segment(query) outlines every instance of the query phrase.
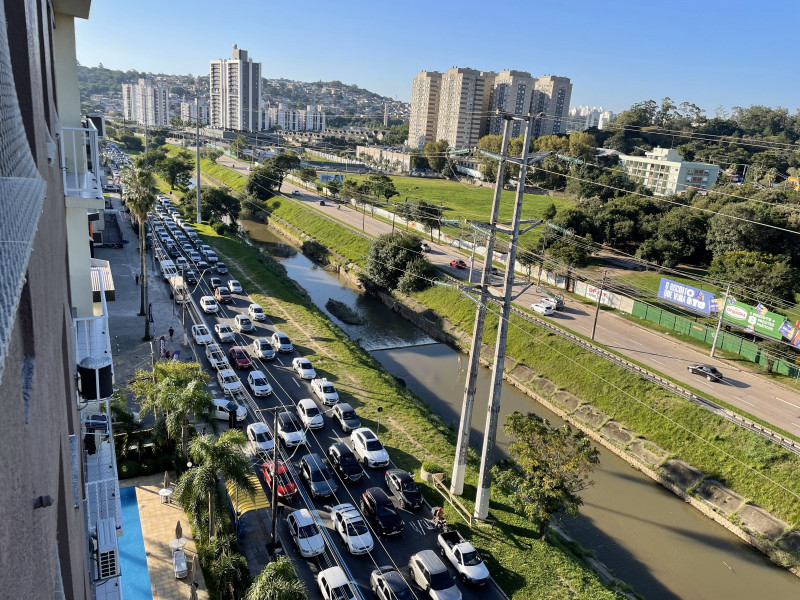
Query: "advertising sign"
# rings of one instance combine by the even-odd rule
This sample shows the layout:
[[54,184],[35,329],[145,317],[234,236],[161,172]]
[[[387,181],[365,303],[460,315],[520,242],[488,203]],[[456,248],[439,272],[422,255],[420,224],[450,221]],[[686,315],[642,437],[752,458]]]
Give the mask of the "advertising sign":
[[784,336],[788,337],[787,324],[790,329],[792,325],[781,315],[767,311],[761,304],[755,307],[729,299],[724,311],[723,320],[743,328],[747,332],[760,334],[771,338],[780,340]]
[[666,278],[661,278],[658,294],[659,298],[705,315],[710,315],[712,304],[714,300],[714,295],[710,293],[691,286],[670,280]]
[[340,184],[343,183],[343,176],[340,174],[326,174],[324,173],[319,176],[320,183],[323,184],[331,182],[335,182]]

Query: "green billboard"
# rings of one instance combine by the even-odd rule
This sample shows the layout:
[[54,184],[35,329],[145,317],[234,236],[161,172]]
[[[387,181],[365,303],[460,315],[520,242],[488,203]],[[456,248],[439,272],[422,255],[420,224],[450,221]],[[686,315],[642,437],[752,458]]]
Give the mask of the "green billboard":
[[785,316],[767,311],[761,304],[755,307],[728,299],[724,313],[723,320],[742,328],[747,332],[760,334],[774,339],[781,340],[783,335],[780,330],[786,320]]

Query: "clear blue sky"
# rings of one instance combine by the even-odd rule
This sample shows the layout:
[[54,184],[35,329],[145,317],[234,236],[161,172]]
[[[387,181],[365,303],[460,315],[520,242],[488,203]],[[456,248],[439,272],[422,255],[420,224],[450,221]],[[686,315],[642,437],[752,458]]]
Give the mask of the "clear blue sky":
[[210,59],[229,57],[234,42],[263,64],[264,76],[310,81],[337,79],[406,101],[410,100],[411,80],[419,70],[442,70],[458,66],[497,71],[508,68],[528,71],[533,75],[553,74],[571,77],[573,85],[572,105],[595,105],[619,111],[638,101],[669,96],[676,102],[692,101],[712,115],[717,106],[781,105],[794,111],[800,104],[800,85],[798,81],[800,0],[728,1],[707,0],[655,2],[644,0],[582,0],[538,2],[404,0],[279,2],[272,0],[136,0],[132,2],[94,0],[88,21],[77,20],[77,56],[83,65],[154,72],[208,74]]

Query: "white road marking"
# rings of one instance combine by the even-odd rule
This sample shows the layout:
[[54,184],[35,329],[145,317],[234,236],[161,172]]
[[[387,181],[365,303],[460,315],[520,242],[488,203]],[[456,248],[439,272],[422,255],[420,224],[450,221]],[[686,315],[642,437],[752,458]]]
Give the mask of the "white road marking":
[[744,399],[740,396],[736,396],[737,399],[751,406],[755,406],[756,405]]
[[655,359],[651,359],[652,361],[653,362],[663,366],[666,366],[666,364],[660,361]]
[[299,382],[298,384],[297,380],[292,380],[298,388],[300,387]]
[[784,400],[779,397],[776,396],[775,398],[784,403],[792,406],[796,408],[800,409],[800,406],[791,402]]
[[283,362],[281,361],[279,357],[276,356],[275,359],[280,365],[281,363],[281,366],[284,366]]
[[643,346],[643,344],[635,340],[631,339],[629,339],[629,341],[640,346]]

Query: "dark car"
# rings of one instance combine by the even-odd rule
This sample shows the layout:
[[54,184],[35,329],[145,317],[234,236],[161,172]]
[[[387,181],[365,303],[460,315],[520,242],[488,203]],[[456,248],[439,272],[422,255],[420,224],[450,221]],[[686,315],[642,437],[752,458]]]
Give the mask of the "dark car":
[[404,578],[394,566],[382,566],[377,569],[372,571],[370,579],[371,588],[375,596],[379,600],[413,600],[415,596],[409,587]]
[[466,262],[460,259],[455,259],[450,261],[450,266],[460,269],[464,269],[467,267]]
[[363,475],[363,470],[359,463],[357,458],[346,444],[341,442],[336,442],[329,447],[327,454],[329,462],[332,467],[341,477],[344,482],[356,482],[360,481]]
[[217,277],[210,277],[209,280],[209,284],[212,290],[215,290],[223,285],[221,279]]
[[[296,485],[292,479],[287,468],[282,460],[278,458],[277,469],[277,475],[276,479],[278,483],[277,492],[278,499],[288,504],[292,503],[297,494],[297,489]],[[273,463],[270,459],[262,464],[262,474],[268,487],[272,490],[272,481]]]
[[697,374],[706,377],[708,381],[719,382],[723,380],[723,374],[714,367],[709,365],[697,364],[687,366],[688,371],[693,374]]
[[422,505],[422,496],[420,491],[411,474],[400,469],[391,469],[386,472],[385,477],[386,484],[389,490],[393,492],[399,499],[402,507],[416,509]]
[[238,369],[244,369],[252,367],[252,361],[244,348],[240,346],[235,346],[229,349],[229,362]]
[[188,270],[184,272],[184,278],[185,282],[192,285],[197,283],[198,281],[196,274],[191,270]]
[[300,462],[300,476],[305,482],[311,494],[314,499],[325,498],[331,497],[336,491],[338,487],[331,472],[318,454],[312,453],[304,456]]
[[402,519],[399,514],[388,495],[381,488],[373,487],[366,490],[362,495],[360,503],[361,511],[366,520],[370,522],[378,533],[382,535],[397,535],[402,533],[404,525]]

